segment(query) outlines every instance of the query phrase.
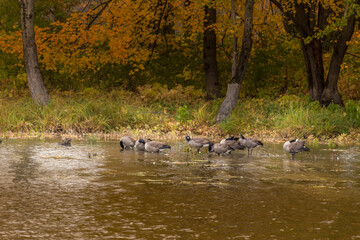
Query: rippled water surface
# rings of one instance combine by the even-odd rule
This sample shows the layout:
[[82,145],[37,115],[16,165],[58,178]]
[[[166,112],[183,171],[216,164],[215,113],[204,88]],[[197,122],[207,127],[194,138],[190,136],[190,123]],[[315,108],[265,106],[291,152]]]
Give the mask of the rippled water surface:
[[161,154],[138,152],[131,150],[121,151],[118,142],[98,142],[94,143],[75,141],[71,147],[59,146],[56,141],[24,140],[5,140],[0,146],[0,239],[360,239],[360,148],[350,146],[333,149],[320,146],[309,152],[297,154],[296,160],[291,160],[291,156],[284,153],[281,145],[267,144],[262,148],[255,149],[252,157],[247,157],[244,151],[239,151],[227,156],[220,157],[188,152],[185,143],[172,143],[172,150]]

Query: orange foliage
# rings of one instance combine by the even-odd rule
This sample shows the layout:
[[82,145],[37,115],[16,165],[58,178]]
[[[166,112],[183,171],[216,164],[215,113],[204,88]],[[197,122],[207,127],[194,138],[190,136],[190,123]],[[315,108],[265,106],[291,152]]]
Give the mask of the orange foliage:
[[[152,58],[157,58],[155,47],[165,45],[189,54],[193,50],[194,44],[201,48],[204,13],[203,8],[204,4],[213,4],[218,11],[217,24],[212,27],[217,31],[219,44],[225,44],[224,49],[231,49],[231,34],[235,31],[241,41],[244,10],[244,0],[237,2],[238,23],[235,30],[231,23],[230,12],[230,1],[224,0],[191,0],[188,5],[185,0],[162,1],[156,0],[142,1],[124,0],[122,1],[111,1],[107,7],[96,20],[92,23],[93,18],[99,13],[101,7],[82,13],[74,13],[64,22],[54,22],[47,28],[35,28],[39,60],[41,66],[48,70],[71,75],[76,74],[84,70],[91,70],[95,72],[106,64],[127,64],[133,67],[133,72],[144,69],[145,62]],[[270,5],[269,1],[257,1],[254,10],[254,21],[255,41],[258,34],[265,31],[271,31],[274,38],[284,35],[280,13]],[[18,64],[22,65],[22,47],[21,32],[0,34],[0,47],[5,53],[17,56],[19,60]],[[168,33],[165,28],[172,28]]]

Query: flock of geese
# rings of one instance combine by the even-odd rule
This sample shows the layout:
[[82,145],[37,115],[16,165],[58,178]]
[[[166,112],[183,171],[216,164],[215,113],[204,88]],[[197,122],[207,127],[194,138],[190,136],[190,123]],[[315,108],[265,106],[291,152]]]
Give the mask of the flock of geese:
[[[214,143],[205,138],[196,137],[191,139],[190,136],[186,135],[185,139],[188,145],[192,147],[197,149],[197,152],[200,152],[200,149],[204,147],[208,147],[209,152],[213,152],[219,155],[228,154],[235,150],[244,150],[246,147],[248,151],[248,156],[252,155],[253,149],[259,146],[263,146],[262,142],[256,139],[249,137],[245,138],[241,133],[240,137],[234,137],[234,136],[224,139],[219,143]],[[131,136],[125,136],[120,138],[120,145],[122,149],[127,149],[134,148],[141,151],[152,152],[159,152],[165,149],[169,149],[172,147],[165,143],[158,141],[154,141],[150,139],[139,139],[135,141]],[[295,159],[295,154],[304,151],[309,151],[310,149],[305,146],[305,141],[296,139],[284,143],[283,148],[285,151],[292,154],[292,159]]]
[[[213,152],[219,155],[225,154],[229,154],[235,150],[243,150],[247,148],[249,157],[252,153],[253,149],[259,146],[263,146],[262,142],[256,139],[249,137],[246,138],[241,134],[239,138],[233,136],[223,140],[219,143],[214,143],[205,138],[196,137],[191,139],[187,134],[185,138],[187,143],[187,144],[194,148],[196,148],[199,153],[201,148],[208,147],[209,152]],[[169,149],[172,147],[165,143],[158,141],[154,141],[150,139],[138,139],[136,142],[131,136],[125,136],[120,138],[120,145],[122,149],[134,148],[138,150],[150,152],[159,152],[165,149]],[[295,159],[295,154],[304,151],[310,151],[310,149],[305,146],[305,141],[303,140],[294,139],[284,143],[283,148],[285,151],[292,154],[292,159]],[[66,138],[58,144],[66,146],[71,146],[72,138]],[[2,142],[0,139],[0,143]]]

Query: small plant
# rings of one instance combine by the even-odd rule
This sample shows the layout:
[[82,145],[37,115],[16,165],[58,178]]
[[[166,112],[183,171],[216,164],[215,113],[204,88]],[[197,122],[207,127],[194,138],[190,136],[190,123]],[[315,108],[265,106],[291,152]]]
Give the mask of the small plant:
[[92,135],[87,135],[86,137],[86,141],[89,142],[97,142],[98,140],[98,138],[96,136]]
[[181,122],[185,122],[191,119],[192,117],[191,113],[187,105],[186,105],[182,107],[179,107],[177,110],[176,119]]
[[312,145],[315,147],[317,147],[319,143],[319,141],[316,137],[314,140],[313,138]]
[[329,139],[328,144],[329,148],[336,148],[337,146],[335,142],[331,139]]
[[345,110],[346,116],[346,120],[347,118],[351,125],[351,126],[357,128],[355,127],[360,127],[360,102],[356,103],[357,102],[350,100],[352,101],[348,101],[345,106],[346,112]]
[[82,93],[84,96],[88,96],[93,97],[100,95],[100,94],[99,90],[96,89],[92,87],[88,87],[90,88],[85,88]]

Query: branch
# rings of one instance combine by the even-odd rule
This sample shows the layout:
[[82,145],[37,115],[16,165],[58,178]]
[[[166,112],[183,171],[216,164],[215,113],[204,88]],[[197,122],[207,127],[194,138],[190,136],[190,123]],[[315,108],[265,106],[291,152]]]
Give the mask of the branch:
[[50,8],[49,9],[50,14],[52,17],[51,21],[52,20],[54,22],[56,22],[57,19],[56,19],[54,11]]
[[280,2],[276,0],[270,0],[270,2],[274,4],[281,12],[285,14],[285,12]]
[[91,26],[95,21],[102,13],[107,7],[112,0],[108,0],[108,1],[96,7],[95,9],[102,5],[104,5],[104,6],[95,16],[89,23],[87,27],[86,26],[86,30],[89,30]]
[[87,3],[81,11],[81,13],[82,13],[86,10],[89,5],[91,1],[92,0],[88,0],[88,2]]
[[[280,1],[274,0],[270,0],[270,2],[274,4],[285,16],[287,20],[291,20],[294,24],[296,28],[303,38],[304,37],[311,36],[312,34],[312,30],[309,24],[310,23],[310,19],[308,15],[307,14],[307,9],[304,9],[304,4],[299,3],[301,4],[296,3],[296,0],[294,3],[295,10],[295,14],[291,14],[291,12],[285,10],[282,5]],[[308,19],[309,23],[306,23]]]
[[[145,67],[149,64],[152,59],[153,54],[155,50],[156,45],[161,28],[161,23],[163,19],[165,12],[166,9],[168,4],[168,0],[166,0],[164,6],[164,7],[161,12],[157,27],[155,34],[156,36],[155,40],[153,42],[151,52],[145,65]],[[160,1],[162,0],[158,0]]]
[[227,30],[227,28],[226,28],[224,33],[221,39],[221,47],[222,47],[225,54],[228,58],[229,59],[231,59],[232,58],[230,54],[230,53],[227,52],[224,44],[224,40],[226,36]]
[[352,53],[347,52],[347,54],[357,58],[360,58],[360,56]]

